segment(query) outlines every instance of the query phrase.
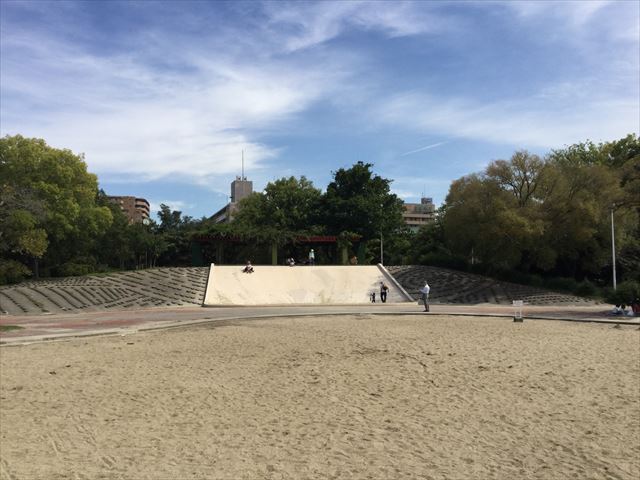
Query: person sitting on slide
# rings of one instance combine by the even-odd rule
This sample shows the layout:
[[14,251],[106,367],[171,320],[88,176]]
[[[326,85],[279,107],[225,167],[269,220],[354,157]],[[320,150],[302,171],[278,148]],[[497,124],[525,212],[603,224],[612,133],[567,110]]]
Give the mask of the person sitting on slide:
[[249,260],[246,264],[242,271],[244,273],[254,273],[254,269]]

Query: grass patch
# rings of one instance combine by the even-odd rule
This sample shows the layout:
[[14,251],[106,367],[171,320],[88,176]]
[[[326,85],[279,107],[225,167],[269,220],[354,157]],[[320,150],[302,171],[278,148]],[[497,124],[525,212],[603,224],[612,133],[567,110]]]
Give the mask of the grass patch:
[[24,327],[19,326],[15,325],[0,325],[0,332],[15,330],[23,329]]

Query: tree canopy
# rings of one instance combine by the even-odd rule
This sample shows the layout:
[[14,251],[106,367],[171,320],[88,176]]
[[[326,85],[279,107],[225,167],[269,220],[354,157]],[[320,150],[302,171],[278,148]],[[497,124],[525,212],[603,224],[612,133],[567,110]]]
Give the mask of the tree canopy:
[[640,280],[640,142],[635,134],[613,142],[596,144],[588,141],[552,151],[543,157],[521,150],[506,159],[493,160],[482,172],[472,173],[452,182],[444,204],[438,211],[435,221],[414,235],[408,232],[402,219],[403,203],[390,189],[392,181],[373,173],[373,164],[361,162],[335,171],[324,193],[305,177],[284,177],[269,183],[264,190],[242,200],[231,224],[213,225],[211,219],[194,219],[161,204],[157,223],[133,224],[98,186],[97,177],[88,172],[83,156],[47,145],[44,140],[15,136],[0,138],[0,283],[19,280],[32,271],[46,275],[81,274],[111,268],[190,265],[194,234],[217,232],[247,241],[245,246],[229,246],[235,256],[254,255],[268,243],[273,260],[276,246],[292,243],[296,237],[316,234],[337,235],[341,247],[350,247],[353,236],[360,236],[366,261],[378,261],[380,238],[384,238],[386,259],[394,263],[423,263],[478,269],[484,272],[506,271],[592,279],[602,284],[609,282],[611,267],[611,214],[615,220],[618,269],[621,279]]
[[15,261],[29,257],[37,269],[37,259],[42,258],[49,268],[57,268],[77,257],[88,255],[94,246],[93,240],[107,229],[114,219],[109,208],[95,204],[98,188],[96,176],[87,172],[86,165],[81,155],[75,155],[69,150],[52,148],[41,139],[28,139],[18,135],[0,138],[0,177],[4,193],[4,201],[12,206],[2,220],[10,234],[12,245],[8,249],[13,255]]
[[322,216],[323,222],[329,232],[333,234],[339,234],[344,231],[349,231],[361,235],[366,239],[379,238],[381,234],[386,237],[394,234],[401,230],[404,226],[402,215],[403,211],[403,201],[390,192],[390,185],[392,181],[373,174],[372,170],[373,164],[358,162],[349,169],[342,168],[333,173],[333,181],[328,184],[322,203]]
[[553,151],[544,159],[524,151],[517,152],[508,160],[497,160],[489,164],[484,172],[467,176],[452,182],[441,217],[444,231],[444,240],[451,253],[499,269],[518,269],[522,271],[552,272],[569,277],[599,276],[610,266],[611,236],[610,214],[613,209],[616,226],[616,239],[620,260],[628,274],[640,271],[638,259],[638,198],[640,151],[638,139],[632,135],[618,141],[596,145],[588,142]]
[[298,179],[294,177],[282,178],[268,183],[263,192],[256,192],[241,201],[234,222],[237,229],[252,233],[256,236],[264,236],[269,233],[278,240],[295,235],[312,233],[318,231],[317,220],[317,213],[321,196],[320,190],[314,187],[312,182],[303,176]]

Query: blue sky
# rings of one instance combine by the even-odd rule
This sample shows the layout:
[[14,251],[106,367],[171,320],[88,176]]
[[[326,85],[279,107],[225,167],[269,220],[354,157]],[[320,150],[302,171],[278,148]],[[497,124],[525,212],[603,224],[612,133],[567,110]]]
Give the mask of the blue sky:
[[373,163],[375,172],[393,180],[392,190],[406,201],[418,201],[422,193],[441,204],[452,180],[483,169],[491,160],[510,157],[515,150],[524,149],[540,154],[580,141],[611,141],[640,131],[640,1],[533,2],[209,2],[0,1],[0,134],[44,138],[50,145],[85,154],[86,163],[109,194],[145,196],[156,210],[161,202],[194,217],[212,214],[228,201],[230,183],[240,172],[242,150],[245,154],[245,172],[257,190],[281,176],[305,176],[323,189],[331,179],[331,172],[361,160]]

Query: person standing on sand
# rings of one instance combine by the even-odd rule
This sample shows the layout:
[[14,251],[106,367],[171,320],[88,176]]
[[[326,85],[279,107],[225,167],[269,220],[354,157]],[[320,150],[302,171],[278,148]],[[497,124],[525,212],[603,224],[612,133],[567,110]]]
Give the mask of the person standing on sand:
[[425,312],[429,312],[429,303],[428,305],[430,288],[428,282],[426,282],[424,287],[420,289],[421,297],[422,300],[424,305],[424,310]]
[[308,260],[309,258],[309,265],[314,266],[315,264],[315,254],[313,249],[311,249],[309,253]]

